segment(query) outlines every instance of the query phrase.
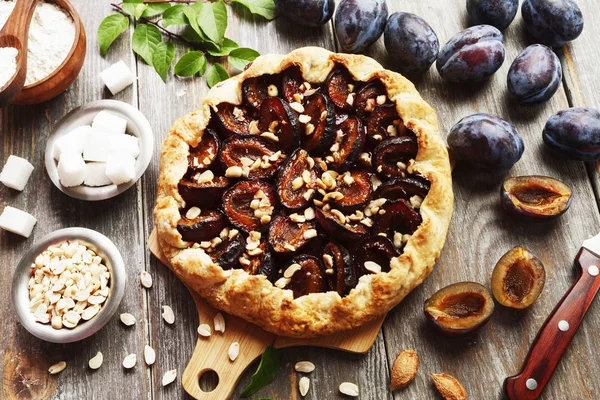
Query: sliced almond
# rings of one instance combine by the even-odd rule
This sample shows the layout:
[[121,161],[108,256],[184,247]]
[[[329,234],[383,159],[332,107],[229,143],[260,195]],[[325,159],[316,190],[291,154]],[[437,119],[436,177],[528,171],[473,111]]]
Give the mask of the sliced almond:
[[145,345],[144,350],[144,357],[145,363],[149,366],[154,364],[156,358],[156,354],[153,348],[147,345]]
[[82,312],[81,317],[84,321],[87,321],[91,319],[95,316],[97,315],[101,308],[101,305],[97,304],[90,307],[88,307]]
[[399,353],[394,362],[391,373],[391,386],[392,390],[406,387],[409,383],[413,381],[416,376],[418,370],[419,362],[417,353],[412,349],[408,349]]
[[359,389],[357,385],[353,383],[349,382],[344,382],[339,386],[339,390],[341,393],[351,397],[358,397],[359,395]]
[[48,372],[52,375],[57,374],[63,371],[66,367],[66,363],[65,361],[61,361],[49,367]]
[[[185,215],[186,219],[194,219],[198,217],[201,213],[201,209],[197,207],[194,206],[189,209],[188,210]],[[140,276],[140,277],[142,281],[142,285],[144,285],[144,281],[142,280],[142,276]],[[143,271],[142,274],[143,275],[145,271]]]
[[89,360],[88,364],[90,368],[94,370],[99,369],[103,362],[103,354],[100,352],[98,352],[94,357]]
[[239,343],[237,342],[233,342],[230,346],[228,352],[228,354],[229,358],[232,362],[236,360],[239,354]]
[[226,325],[225,326],[225,321],[224,317],[221,313],[217,313],[213,319],[214,329],[217,332],[224,333]]
[[299,381],[299,391],[302,397],[306,396],[307,392],[308,393],[310,386],[310,380],[308,377],[304,376]]
[[132,326],[136,323],[136,319],[132,314],[128,313],[124,313],[120,314],[120,319],[123,324],[127,326]]
[[294,263],[293,262],[284,272],[284,278],[291,278],[294,274],[296,272],[301,269],[301,268],[300,264]]
[[457,379],[445,373],[439,374],[431,374],[431,377],[435,386],[444,399],[445,400],[466,400],[467,398],[466,390],[464,388]]
[[175,316],[173,311],[171,307],[167,305],[163,306],[162,307],[163,312],[162,315],[163,319],[169,324],[173,324],[175,321]]
[[175,380],[177,376],[177,371],[176,369],[174,370],[170,370],[166,372],[165,373],[162,378],[162,385],[163,387],[168,385],[175,381]]
[[381,273],[382,269],[380,265],[372,261],[366,261],[364,264],[364,268],[373,273]]
[[201,336],[206,337],[210,337],[211,335],[211,330],[210,325],[206,324],[201,324],[197,329],[198,334]]
[[122,366],[127,369],[131,369],[132,368],[136,365],[137,359],[137,355],[135,354],[129,354],[129,355],[125,357],[122,363]]
[[312,362],[308,361],[301,361],[295,364],[295,371],[305,373],[309,373],[315,370],[315,366]]

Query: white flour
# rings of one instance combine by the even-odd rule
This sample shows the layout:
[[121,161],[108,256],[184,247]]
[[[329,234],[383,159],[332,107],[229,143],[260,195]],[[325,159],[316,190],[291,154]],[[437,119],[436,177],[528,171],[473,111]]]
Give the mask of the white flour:
[[[67,57],[75,40],[76,29],[73,21],[65,11],[55,4],[43,2],[38,4],[31,23],[28,44],[28,67],[26,85],[37,82],[45,78],[57,69]],[[15,5],[13,1],[0,1],[0,29],[4,26]],[[0,55],[0,68],[5,64]],[[0,84],[2,81],[3,72],[0,72]]]
[[3,88],[6,84],[13,76],[16,72],[16,61],[18,54],[18,50],[11,47],[5,48],[0,48],[0,88]]

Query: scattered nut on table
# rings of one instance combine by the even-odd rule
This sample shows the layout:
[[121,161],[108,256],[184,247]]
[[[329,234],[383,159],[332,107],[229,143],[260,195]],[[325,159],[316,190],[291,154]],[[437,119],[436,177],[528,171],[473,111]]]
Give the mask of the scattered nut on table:
[[391,386],[392,390],[406,387],[409,383],[413,381],[418,371],[419,361],[417,353],[412,349],[408,349],[399,353],[394,362],[391,373]]
[[444,399],[445,400],[467,400],[467,395],[466,391],[462,385],[457,379],[450,375],[443,373],[439,374],[431,374],[431,377],[435,386]]

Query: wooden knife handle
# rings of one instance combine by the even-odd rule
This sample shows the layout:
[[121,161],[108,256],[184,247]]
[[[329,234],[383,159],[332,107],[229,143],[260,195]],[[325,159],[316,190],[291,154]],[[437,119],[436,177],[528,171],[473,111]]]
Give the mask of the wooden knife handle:
[[598,272],[600,265],[600,258],[583,247],[577,255],[576,262],[581,268],[577,280],[561,300],[545,322],[534,341],[526,358],[521,372],[517,375],[506,379],[504,385],[508,400],[528,400],[538,398],[551,378],[554,371],[561,358],[576,332],[600,287],[600,276]]

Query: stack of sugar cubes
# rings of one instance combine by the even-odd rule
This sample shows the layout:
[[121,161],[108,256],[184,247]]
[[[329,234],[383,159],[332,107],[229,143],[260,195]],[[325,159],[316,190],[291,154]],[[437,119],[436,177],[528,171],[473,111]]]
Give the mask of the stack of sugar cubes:
[[87,125],[78,127],[58,139],[53,148],[54,159],[58,161],[58,173],[61,184],[66,187],[73,187],[83,185],[91,187],[98,187],[113,184],[118,185],[129,182],[135,178],[135,164],[140,152],[138,138],[126,133],[128,121],[107,111],[100,111],[94,118],[91,126]]
[[[0,174],[0,180],[5,186],[18,191],[23,191],[34,169],[33,165],[25,159],[14,155],[10,155]],[[5,206],[0,216],[0,228],[13,233],[26,237],[30,236],[36,223],[36,218],[32,215],[19,209],[9,206]]]

